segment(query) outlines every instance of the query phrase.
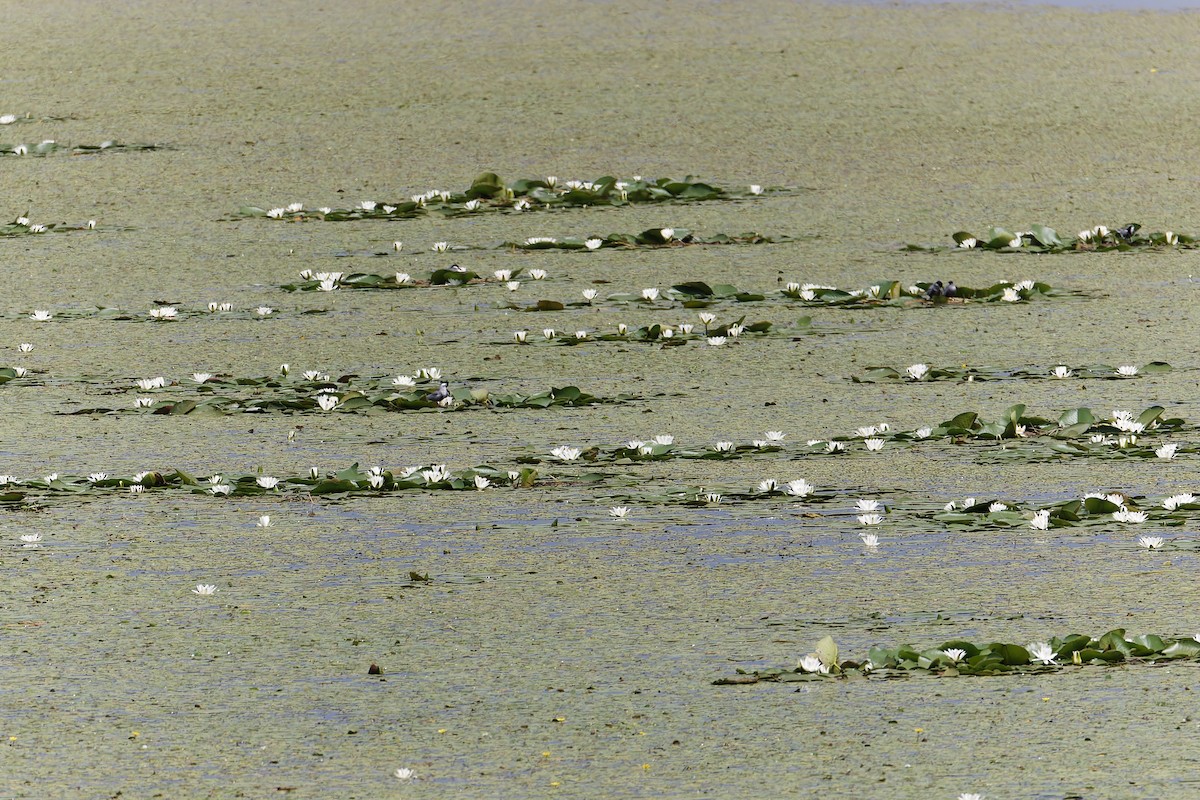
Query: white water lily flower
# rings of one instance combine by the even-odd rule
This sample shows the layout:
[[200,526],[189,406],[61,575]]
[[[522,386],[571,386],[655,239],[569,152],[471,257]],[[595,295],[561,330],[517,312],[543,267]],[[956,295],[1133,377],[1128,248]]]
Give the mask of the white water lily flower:
[[865,546],[869,549],[874,549],[879,546],[880,540],[876,534],[867,532],[860,532],[859,536]]
[[213,374],[204,372],[192,373],[192,380],[198,384],[202,384],[214,377]]
[[1122,376],[1127,377],[1131,377],[1137,375],[1139,371],[1137,366],[1131,365],[1122,365],[1117,368],[1117,373]]
[[359,209],[369,211],[375,210],[377,206],[377,202],[370,200],[364,200],[359,203]]
[[503,282],[509,281],[512,276],[512,271],[508,269],[497,269],[493,274],[496,279]]
[[407,768],[397,768],[393,774],[398,779],[402,781],[407,781],[413,779],[416,775],[414,770]]
[[1006,287],[1003,291],[1002,297],[1001,299],[1006,302],[1017,302],[1021,300],[1020,293],[1013,287]]
[[874,436],[880,430],[875,426],[863,426],[865,427],[860,427],[855,430],[853,435],[863,437],[865,438]]
[[1060,365],[1053,370],[1053,377],[1062,379],[1072,377],[1074,373],[1068,366]]
[[531,269],[529,272],[530,277],[534,280],[543,280],[547,277],[548,273],[543,269]]
[[880,438],[869,438],[863,441],[868,451],[881,451],[885,443],[885,440]]
[[1155,454],[1159,459],[1168,460],[1174,459],[1179,445],[1173,443],[1169,443],[1155,449]]
[[761,440],[757,439],[756,440],[752,440],[752,444],[755,448],[762,449],[767,447],[769,443],[765,440]]
[[716,315],[710,312],[702,312],[697,315],[699,319],[706,327],[710,324],[715,321]]
[[514,205],[513,208],[518,211],[524,211],[528,210],[532,207],[530,202],[526,199],[522,198],[523,199],[517,201]]
[[549,340],[554,338],[557,332],[552,328],[545,328],[542,332],[544,337]]
[[777,490],[777,482],[773,479],[769,478],[761,481],[757,486],[757,491],[761,493],[770,493]]
[[641,297],[648,301],[653,301],[659,298],[659,290],[656,288],[646,288],[641,291]]
[[550,451],[553,456],[565,462],[573,461],[579,459],[582,454],[582,449],[566,446],[559,446]]
[[710,493],[712,492],[702,495],[702,499],[706,502],[712,504],[719,504],[722,499],[722,495],[719,493]]
[[1054,650],[1047,642],[1031,643],[1027,648],[1030,653],[1031,659],[1045,665],[1055,664],[1055,654]]
[[154,319],[161,320],[168,320],[175,319],[178,313],[176,308],[172,306],[165,306],[149,310],[149,316]]
[[953,663],[957,663],[967,656],[966,651],[959,648],[949,648],[941,652]]
[[145,486],[141,484],[135,483],[130,486],[129,490],[131,494],[140,494],[145,492]]
[[280,481],[278,478],[267,476],[261,476],[256,479],[257,486],[268,490],[273,489],[278,485]]
[[818,656],[814,654],[810,654],[802,657],[799,662],[798,666],[803,672],[825,674],[830,670],[823,664]]
[[266,317],[274,313],[274,309],[268,306],[260,306],[256,308],[256,312],[259,317]]
[[394,277],[395,281],[398,285],[403,285],[411,283],[412,278],[408,273],[402,272],[396,272]]
[[1108,235],[1110,231],[1106,226],[1102,225],[1098,225],[1092,229],[1092,233],[1094,237],[1102,238]]
[[694,325],[690,323],[683,323],[678,326],[681,333],[685,335],[690,335],[694,329]]
[[1174,245],[1178,244],[1178,235],[1171,231],[1167,231],[1163,233],[1165,243],[1169,245]]
[[474,211],[480,209],[481,201],[478,199],[473,199],[464,203],[464,209],[468,211]]
[[749,186],[749,193],[753,195],[761,195],[763,192],[763,188],[761,185],[753,184]]
[[604,244],[602,239],[593,237],[585,240],[585,247],[589,250],[594,250],[598,249]]
[[476,490],[481,491],[485,490],[491,485],[491,481],[487,478],[481,475],[475,475],[473,481]]
[[108,478],[108,473],[102,472],[98,472],[96,473],[92,473],[88,475],[88,481],[94,483],[102,481]]
[[826,446],[826,451],[829,453],[835,453],[844,452],[846,449],[846,444],[843,442],[829,441]]
[[197,595],[208,596],[215,594],[218,590],[217,585],[207,584],[197,584],[197,586],[191,591]]
[[990,504],[988,509],[989,513],[993,513],[1000,512],[1008,510],[1008,507],[1005,503],[997,501]]
[[258,517],[256,523],[256,527],[263,528],[267,528],[273,526],[270,515],[262,515]]
[[671,445],[675,442],[673,435],[665,434],[660,434],[652,437],[651,441],[656,444],[667,445]]
[[1164,537],[1154,536],[1139,536],[1137,541],[1139,545],[1149,550],[1161,549],[1165,541]]
[[1125,523],[1139,524],[1145,522],[1148,517],[1147,512],[1141,511],[1131,511],[1123,508],[1111,514],[1115,521]]
[[727,336],[731,338],[737,338],[746,330],[744,325],[735,324],[727,327]]
[[913,432],[914,439],[924,439],[929,437],[932,433],[932,428],[929,426],[923,426]]
[[29,316],[30,320],[42,322],[51,320],[53,318],[53,314],[47,310],[34,310]]
[[731,452],[734,448],[734,442],[730,441],[719,441],[715,443],[714,448],[717,452]]
[[1021,233],[1017,233],[1013,239],[1009,242],[1008,246],[1011,248],[1020,248],[1023,244],[1023,236]]
[[906,368],[906,373],[912,380],[917,381],[921,380],[929,371],[928,365],[923,363],[916,363]]
[[21,541],[27,544],[34,544],[42,541],[42,535],[35,533],[31,534],[24,534],[19,537]]
[[385,480],[382,475],[374,474],[367,475],[367,482],[370,487],[374,489],[379,489],[383,487]]
[[266,212],[266,217],[274,219],[279,219],[283,217],[285,213],[285,208],[281,207],[278,207],[270,209]]
[[963,793],[958,796],[957,800],[985,800],[984,795],[979,793]]
[[508,291],[513,292],[517,291],[521,285],[520,281],[508,281],[505,283],[505,287]]
[[211,487],[209,491],[215,496],[227,496],[231,494],[233,487],[231,484],[219,484]]
[[877,511],[881,508],[881,504],[879,501],[871,499],[856,499],[856,510],[864,512],[873,512]]
[[406,388],[413,388],[417,383],[413,377],[406,375],[398,375],[392,380],[392,384],[397,387]]
[[858,515],[856,518],[858,522],[864,525],[877,525],[882,523],[884,519],[883,515],[876,513],[866,513],[868,514]]
[[582,295],[584,299],[590,302],[596,298],[599,292],[595,289],[587,289],[582,291]]
[[[973,237],[968,237],[958,243],[958,247],[964,249],[973,249],[977,244],[977,239]],[[921,292],[913,292],[913,294],[918,294]]]
[[1031,279],[1024,279],[1013,285],[1019,291],[1032,291],[1035,287],[1035,282]]
[[434,242],[431,248],[434,252],[441,253],[447,252],[449,248],[448,242],[444,241]]
[[663,228],[660,230],[660,234],[664,241],[668,242],[672,240],[675,232],[673,228]]
[[528,331],[524,330],[519,330],[513,332],[514,340],[518,343],[526,343],[527,339]]
[[670,339],[674,337],[675,331],[668,327],[661,329],[660,336],[664,339]]
[[302,373],[302,377],[307,381],[318,382],[327,382],[329,379],[329,375],[317,370],[307,370]]
[[137,386],[144,391],[149,391],[151,390],[165,387],[166,382],[164,377],[160,377],[137,379]]
[[1182,505],[1195,503],[1197,498],[1194,494],[1186,493],[1171,496],[1163,500],[1163,506],[1168,510],[1173,511],[1177,509]]
[[790,496],[803,498],[808,496],[814,491],[814,487],[804,479],[796,479],[787,482],[783,487],[783,491]]
[[33,344],[29,343],[21,343],[17,348],[20,352],[25,353],[32,352],[34,348]]
[[450,408],[455,402],[455,397],[449,395],[437,401],[437,405],[442,408]]
[[316,396],[316,401],[320,408],[325,411],[330,411],[337,406],[339,402],[339,398],[335,394],[321,393]]
[[5,125],[14,123],[18,118],[15,114],[5,114],[0,116],[0,125]]
[[1047,531],[1049,527],[1050,513],[1049,509],[1041,509],[1035,513],[1030,523],[1030,527],[1037,530]]
[[525,245],[528,246],[540,244],[554,244],[558,241],[553,237],[528,237],[525,241]]
[[339,288],[339,284],[335,278],[330,277],[321,281],[317,287],[318,291],[327,292],[333,291]]
[[771,442],[776,443],[782,442],[786,435],[783,431],[767,431],[765,434],[766,439]]
[[432,381],[437,381],[441,379],[442,375],[440,368],[434,367],[429,368],[422,368],[417,371],[416,378]]
[[154,398],[150,397],[136,397],[134,403],[134,409],[147,408],[153,406],[155,402]]
[[577,330],[574,335],[577,340],[585,340],[588,336],[587,330]]
[[611,507],[609,511],[609,515],[615,518],[622,519],[626,518],[629,511],[628,507],[622,506]]
[[706,344],[711,347],[717,347],[725,345],[727,341],[727,338],[723,336],[706,337]]

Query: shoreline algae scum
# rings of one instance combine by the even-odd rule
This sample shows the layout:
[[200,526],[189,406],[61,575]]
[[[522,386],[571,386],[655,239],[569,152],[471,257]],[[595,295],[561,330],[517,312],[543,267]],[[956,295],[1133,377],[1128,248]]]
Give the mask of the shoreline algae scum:
[[[1200,227],[1200,155],[1179,141],[1199,72],[1191,15],[1028,8],[794,3],[442,4],[212,4],[204,11],[134,0],[97,6],[55,1],[4,9],[0,165],[7,191],[0,230],[0,484],[0,602],[7,681],[0,696],[0,796],[19,798],[789,797],[1190,798],[1196,664],[1187,658],[1142,664],[1140,651],[1185,644],[1197,629],[1197,292],[1190,231]],[[813,680],[716,687],[715,679],[796,664],[826,635],[848,654],[895,649],[896,664],[939,665],[929,680]],[[1062,668],[952,681],[942,661],[896,643],[943,643],[984,665],[1019,659],[1026,643],[1051,645]],[[281,214],[229,215],[264,202],[325,202],[339,224]],[[1133,657],[1101,668],[1066,666],[1064,654],[1114,651]],[[666,175],[690,200],[639,201]],[[527,177],[466,197],[480,172]],[[1112,631],[1102,642],[1044,638],[1065,631]]]

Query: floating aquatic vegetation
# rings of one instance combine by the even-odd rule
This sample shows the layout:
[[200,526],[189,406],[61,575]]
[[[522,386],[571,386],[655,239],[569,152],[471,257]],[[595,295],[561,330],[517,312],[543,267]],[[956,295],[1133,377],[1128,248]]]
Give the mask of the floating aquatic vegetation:
[[[528,330],[513,331],[513,338],[502,344],[528,345],[539,341],[561,346],[573,346],[610,342],[659,344],[665,347],[682,346],[689,343],[706,342],[711,346],[714,338],[719,337],[723,340],[735,339],[746,333],[765,335],[772,330],[773,324],[767,320],[746,324],[743,318],[714,327],[705,332],[697,331],[694,325],[687,323],[676,325],[656,323],[632,329],[620,322],[615,331],[607,332],[582,330],[562,331],[551,328],[542,329],[541,336],[531,336]],[[562,305],[553,301],[540,301],[535,305],[524,307],[510,305],[509,308],[528,312],[562,310]],[[779,328],[774,332],[786,335],[796,335],[811,332],[811,320],[805,318],[798,321],[794,328]],[[576,303],[572,306],[588,305],[585,303]]]
[[1084,292],[1059,289],[1042,282],[1027,279],[1016,282],[1002,281],[991,286],[976,288],[954,285],[952,281],[942,287],[941,282],[920,282],[906,286],[898,281],[882,281],[861,289],[844,289],[820,284],[789,282],[781,293],[786,297],[812,305],[843,307],[848,306],[898,306],[960,304],[984,302],[1007,302],[1011,303],[1065,296],[1087,296]]
[[53,140],[45,140],[39,143],[0,144],[0,156],[47,156],[55,153],[66,152],[72,155],[80,155],[104,152],[117,152],[148,151],[170,149],[168,145],[144,143],[126,144],[113,141],[105,141],[95,145],[65,145]]
[[[606,463],[627,464],[645,462],[669,461],[677,459],[736,460],[751,456],[777,453],[782,450],[782,434],[768,431],[767,438],[744,444],[736,444],[731,441],[719,441],[711,445],[686,447],[675,443],[672,437],[662,435],[646,440],[631,440],[614,447],[591,446],[584,448],[571,448],[572,458],[564,459],[558,453],[552,453],[556,460],[582,460],[591,463]],[[549,460],[545,455],[531,454],[518,459],[519,463],[540,463]],[[775,438],[770,434],[778,434]]]
[[925,246],[909,244],[904,249],[922,251],[981,250],[1010,253],[1039,253],[1127,251],[1138,249],[1170,247],[1185,249],[1194,249],[1200,240],[1195,237],[1170,231],[1143,233],[1140,223],[1130,223],[1112,229],[1102,224],[1080,232],[1074,236],[1062,237],[1052,228],[1039,224],[1030,226],[1028,230],[1012,232],[1000,227],[990,227],[980,237],[963,230],[952,235],[955,244],[951,246]]
[[692,245],[763,244],[794,242],[793,237],[784,235],[773,237],[754,232],[731,235],[721,233],[710,236],[702,236],[685,229],[675,228],[652,228],[637,234],[625,233],[613,233],[603,237],[531,237],[519,242],[504,242],[503,247],[524,250],[545,250],[550,249],[573,250],[626,249],[676,247]]
[[[468,188],[460,192],[433,190],[392,201],[364,200],[352,208],[323,207],[308,209],[299,201],[268,209],[245,205],[237,211],[239,216],[262,217],[287,221],[387,219],[406,219],[434,213],[449,217],[463,216],[490,211],[510,211],[516,213],[533,210],[671,202],[680,203],[722,200],[743,200],[762,195],[763,187],[752,186],[744,190],[724,189],[688,176],[683,179],[653,179],[636,176],[626,179],[604,176],[591,181],[561,180],[552,176],[544,179],[522,179],[506,183],[496,173],[484,172],[477,176]],[[764,190],[774,194],[786,193],[785,189]]]
[[[129,405],[121,407],[88,407],[67,413],[73,415],[127,413],[174,415],[226,415],[239,413],[298,412],[342,412],[435,410],[449,412],[499,408],[522,409],[625,403],[640,398],[631,394],[601,397],[586,393],[574,386],[559,387],[531,394],[503,393],[463,386],[435,390],[411,388],[409,384],[393,382],[393,390],[383,391],[370,387],[354,388],[349,376],[333,381],[326,375],[311,374],[303,380],[287,380],[283,377],[224,379],[209,376],[192,387],[187,398],[151,396],[135,398]],[[137,388],[146,391],[166,387],[157,385]],[[172,389],[178,392],[185,387],[181,385]]]
[[97,307],[90,309],[60,309],[52,312],[45,310],[0,314],[0,319],[28,319],[36,323],[59,322],[81,319],[98,319],[128,322],[162,322],[218,316],[224,319],[264,319],[293,314],[310,315],[327,313],[326,309],[309,309],[292,312],[284,312],[279,309],[263,305],[247,308],[236,308],[230,303],[212,302],[205,308],[187,309],[177,305],[157,304],[141,311],[135,311],[112,307]]
[[889,381],[914,382],[946,380],[960,382],[1007,380],[1060,380],[1070,378],[1097,380],[1121,380],[1143,375],[1169,373],[1173,368],[1168,362],[1154,361],[1139,367],[1128,365],[1116,367],[1103,364],[1071,366],[1061,365],[1054,367],[1010,368],[958,366],[928,367],[924,370],[913,370],[914,365],[901,370],[885,366],[866,366],[864,374],[850,377],[854,383],[872,383]]
[[89,220],[85,223],[72,225],[64,223],[33,223],[27,213],[16,217],[13,222],[6,224],[0,224],[0,237],[11,237],[88,230],[93,230],[97,228],[97,220]]
[[[142,497],[164,490],[181,490],[192,494],[216,497],[234,497],[355,494],[370,495],[410,490],[480,491],[498,487],[530,488],[539,480],[538,470],[528,467],[504,470],[484,465],[453,471],[440,464],[414,466],[393,470],[376,467],[364,470],[356,463],[348,468],[334,472],[323,472],[313,467],[307,474],[267,478],[260,474],[221,473],[199,478],[183,470],[143,471],[127,477],[95,472],[85,477],[54,473],[35,479],[23,480],[8,475],[0,486],[0,503],[46,504],[66,496],[75,498],[115,493],[132,494]],[[584,482],[581,478],[555,477],[555,483]],[[272,527],[268,517],[259,517],[256,527]]]
[[872,647],[864,660],[840,660],[836,643],[829,636],[818,642],[814,653],[803,657],[795,667],[751,669],[738,668],[738,677],[715,680],[715,685],[736,685],[760,681],[789,682],[827,679],[857,675],[875,679],[930,675],[945,677],[962,675],[985,676],[1039,672],[1059,672],[1069,667],[1106,666],[1122,663],[1155,663],[1173,660],[1200,660],[1200,634],[1177,638],[1154,635],[1126,635],[1125,629],[1115,629],[1097,637],[1071,634],[1025,645],[997,642],[978,644],[963,640],[950,640],[937,647],[921,650],[907,644],[891,648]]
[[470,284],[495,283],[502,284],[520,276],[523,268],[502,271],[506,276],[485,277],[472,270],[460,267],[456,264],[449,267],[433,270],[427,278],[414,277],[409,272],[398,272],[388,275],[367,273],[317,272],[303,270],[300,274],[301,282],[285,284],[279,287],[287,291],[330,291],[334,289],[403,289],[424,288],[436,286],[458,287]]

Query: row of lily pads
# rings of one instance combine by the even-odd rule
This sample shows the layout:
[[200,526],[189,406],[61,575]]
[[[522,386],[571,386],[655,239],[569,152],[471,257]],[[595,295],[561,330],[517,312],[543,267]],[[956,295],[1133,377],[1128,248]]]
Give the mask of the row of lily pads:
[[[203,309],[185,309],[175,305],[158,304],[144,313],[112,307],[97,307],[90,309],[71,309],[51,311],[46,309],[36,309],[30,312],[20,312],[7,318],[25,318],[39,323],[80,319],[96,319],[138,322],[167,321],[204,317],[219,314],[225,318],[262,319],[281,315],[279,310],[270,306],[261,305],[251,309],[241,309],[228,302],[211,302]],[[303,315],[326,314],[326,309],[309,309],[292,313]]]
[[53,140],[45,140],[39,143],[0,144],[0,156],[47,156],[55,153],[66,152],[72,155],[82,155],[103,152],[119,152],[148,151],[170,149],[167,145],[146,143],[125,144],[109,140],[97,144],[65,145]]
[[1078,378],[1082,379],[1119,380],[1134,378],[1140,375],[1165,374],[1174,368],[1167,362],[1155,361],[1139,367],[1135,365],[1114,366],[1101,364],[1073,366],[1061,365],[1051,368],[1012,368],[957,366],[934,367],[920,363],[911,365],[901,370],[886,366],[871,366],[861,375],[850,377],[854,383],[869,383],[899,381],[913,382],[944,381],[965,382],[1003,380],[1037,380]]
[[955,676],[963,675],[988,676],[1007,674],[1058,672],[1069,666],[1106,666],[1124,663],[1156,663],[1174,660],[1200,660],[1200,634],[1182,637],[1150,635],[1127,635],[1125,629],[1115,629],[1097,637],[1072,634],[1026,645],[998,642],[978,644],[963,640],[950,640],[937,647],[920,650],[910,645],[887,648],[877,646],[870,648],[866,659],[841,661],[836,643],[828,636],[818,642],[814,652],[801,658],[797,666],[776,668],[738,668],[738,677],[715,680],[715,685],[735,685],[761,681],[790,682],[829,679],[853,675],[890,678],[918,675]]
[[[440,464],[413,466],[394,471],[379,467],[363,469],[356,463],[348,468],[334,472],[324,472],[314,467],[307,474],[278,477],[259,474],[237,474],[221,473],[198,478],[183,470],[145,471],[122,477],[99,471],[82,477],[52,473],[39,478],[25,479],[10,475],[0,475],[0,503],[30,503],[51,501],[55,496],[110,493],[116,491],[140,494],[161,489],[180,489],[196,494],[220,497],[250,497],[254,496],[374,494],[419,489],[424,490],[479,491],[500,486],[527,488],[534,486],[539,477],[536,470],[529,468],[502,470],[485,465],[453,471]],[[566,479],[558,477],[557,482],[587,482],[585,478]]]
[[58,233],[96,229],[98,224],[96,220],[89,220],[84,223],[74,225],[63,223],[35,223],[31,221],[27,212],[15,218],[11,223],[0,225],[0,237],[9,237]]
[[1184,249],[1195,249],[1199,240],[1193,236],[1170,231],[1143,233],[1140,223],[1130,223],[1113,229],[1101,224],[1072,236],[1062,237],[1052,228],[1039,224],[1033,225],[1027,230],[1013,232],[1001,227],[990,227],[980,237],[968,231],[959,231],[952,235],[955,245],[949,247],[909,245],[905,249],[927,251],[960,250],[984,250],[996,252],[1053,253],[1069,252],[1128,251],[1138,249],[1170,247]]
[[745,199],[762,195],[767,191],[783,193],[784,189],[764,190],[762,186],[753,185],[743,190],[724,189],[688,176],[682,179],[651,179],[640,176],[624,179],[606,175],[590,181],[574,180],[562,181],[554,176],[506,182],[493,172],[483,172],[465,190],[458,192],[437,189],[391,201],[364,200],[352,208],[321,207],[307,210],[303,203],[296,202],[268,209],[245,205],[237,211],[240,216],[295,221],[337,221],[371,219],[408,219],[435,212],[448,217],[467,215],[486,211],[579,208],[593,206],[620,206],[639,203],[692,202]]
[[[639,234],[625,233],[612,233],[607,236],[561,237],[534,236],[520,241],[506,241],[491,245],[452,244],[446,241],[434,242],[428,250],[437,253],[502,249],[526,251],[541,250],[560,250],[592,252],[604,249],[617,249],[626,250],[704,245],[763,244],[790,242],[795,238],[784,235],[770,237],[754,232],[731,235],[722,233],[711,236],[700,236],[688,230],[667,227],[649,229]],[[365,251],[337,251],[333,256],[342,258],[361,257],[390,257],[404,251],[404,241],[395,241],[390,249]]]
[[202,386],[210,392],[201,397],[180,399],[151,396],[137,397],[130,407],[87,407],[69,413],[76,415],[122,413],[138,413],[172,415],[225,415],[242,413],[295,412],[319,411],[323,412],[406,411],[436,409],[443,413],[496,408],[520,409],[585,406],[603,404],[619,404],[639,399],[636,395],[622,394],[610,397],[600,397],[583,392],[578,387],[567,386],[527,395],[516,393],[493,393],[485,389],[462,387],[451,389],[447,387],[431,392],[424,389],[370,394],[329,384],[317,386],[314,395],[295,387],[281,387],[268,396],[237,396],[219,393],[217,387]]

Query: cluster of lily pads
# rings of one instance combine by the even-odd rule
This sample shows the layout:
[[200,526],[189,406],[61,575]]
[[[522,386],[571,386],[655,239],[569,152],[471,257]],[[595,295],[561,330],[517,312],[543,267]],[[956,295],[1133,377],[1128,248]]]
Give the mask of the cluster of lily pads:
[[591,180],[561,180],[555,176],[506,182],[493,172],[484,172],[477,176],[469,187],[459,192],[436,189],[392,201],[364,200],[352,208],[321,207],[307,210],[303,203],[295,202],[267,209],[247,205],[239,209],[239,215],[291,221],[337,221],[371,219],[404,219],[435,213],[450,217],[489,211],[508,210],[517,212],[541,209],[577,208],[593,206],[620,206],[639,203],[690,202],[744,199],[761,195],[768,191],[755,184],[742,191],[717,187],[689,176],[682,179],[652,179],[637,175],[627,179],[605,176]]
[[[1149,521],[1169,527],[1180,527],[1188,522],[1190,512],[1200,511],[1200,500],[1193,493],[1182,493],[1169,496],[1156,503],[1148,499],[1117,492],[1092,492],[1081,497],[1059,502],[1026,504],[1025,508],[1011,501],[971,497],[949,503],[932,515],[933,519],[944,524],[980,529],[999,528],[1023,528],[1045,531],[1055,528],[1077,528],[1083,526],[1109,525],[1115,523],[1139,525]],[[1162,537],[1146,535],[1139,538],[1138,545],[1151,550],[1160,549],[1167,541]]]
[[882,281],[861,289],[842,289],[832,286],[810,283],[789,282],[781,294],[787,297],[800,300],[811,305],[838,306],[906,306],[930,304],[941,305],[955,303],[998,302],[1014,303],[1069,295],[1084,296],[1082,292],[1057,289],[1045,283],[1028,279],[1015,282],[1004,281],[982,288],[955,286],[953,295],[949,296],[932,282],[920,282],[906,286],[898,281]]
[[[36,309],[28,313],[22,312],[16,316],[40,323],[86,318],[136,322],[169,321],[215,315],[231,315],[242,318],[262,319],[278,315],[278,310],[269,306],[261,305],[251,309],[240,309],[227,302],[210,302],[205,309],[183,309],[176,305],[157,304],[144,313],[112,307],[99,307],[85,310],[71,309],[52,311],[45,309]],[[306,315],[326,313],[322,308],[298,312]]]
[[[394,470],[377,467],[362,469],[356,464],[335,472],[325,472],[315,467],[305,474],[277,477],[268,475],[219,473],[204,477],[194,476],[183,470],[147,471],[121,476],[100,472],[79,476],[52,473],[38,478],[24,479],[10,475],[0,475],[0,503],[21,504],[49,501],[55,497],[110,493],[116,491],[138,495],[161,490],[182,490],[195,494],[218,497],[373,494],[411,490],[481,491],[498,487],[531,488],[538,479],[538,472],[531,468],[504,470],[485,465],[451,471],[443,464],[419,465]],[[558,477],[559,483],[572,479]]]
[[[703,341],[711,347],[721,346],[745,333],[766,334],[774,327],[770,321],[746,322],[743,316],[734,321],[717,325],[713,318],[704,322],[704,331],[698,331],[693,323],[666,324],[654,323],[633,329],[624,323],[618,323],[613,332],[602,332],[580,329],[573,332],[546,328],[542,329],[540,338],[524,329],[513,332],[512,344],[528,345],[539,340],[557,345],[570,346],[601,342],[633,342],[656,343],[666,346],[682,346],[691,341]],[[536,307],[509,307],[524,311],[543,311],[562,310],[563,306],[552,301],[540,301]],[[798,320],[791,333],[805,333],[811,331],[811,317]]]
[[145,143],[125,144],[114,141],[105,141],[98,144],[65,145],[53,140],[44,140],[39,143],[0,144],[0,156],[47,156],[54,153],[66,151],[73,155],[80,155],[103,152],[130,151],[148,151],[166,149],[166,145]]
[[1061,365],[1050,368],[1001,368],[981,366],[973,367],[965,365],[936,367],[921,363],[911,365],[901,370],[886,366],[868,366],[862,375],[850,376],[854,383],[871,383],[887,381],[917,382],[945,380],[959,382],[1006,380],[1059,380],[1073,378],[1100,380],[1125,380],[1143,375],[1160,374],[1171,372],[1173,368],[1168,362],[1154,361],[1139,367],[1135,365],[1121,365],[1116,367],[1102,364],[1073,366]]
[[[286,365],[277,376],[227,378],[206,373],[196,373],[191,376],[191,397],[161,397],[156,393],[169,387],[164,377],[138,379],[136,389],[142,393],[127,407],[89,407],[70,412],[75,415],[88,414],[133,413],[173,415],[225,415],[239,413],[293,412],[355,412],[371,410],[402,411],[433,409],[448,412],[493,408],[544,408],[624,403],[639,398],[631,394],[601,397],[587,393],[574,386],[557,387],[530,394],[492,392],[485,388],[437,386],[442,376],[437,368],[420,370],[415,376],[401,375],[391,380],[391,388],[380,391],[375,385],[356,385],[356,376],[343,376],[335,380],[325,373],[309,370],[291,379]],[[187,384],[171,384],[175,392],[183,390]]]
[[1080,634],[1071,634],[1025,645],[1000,642],[978,644],[963,640],[950,640],[937,647],[921,650],[907,644],[891,648],[872,647],[864,660],[840,660],[836,643],[828,636],[819,641],[814,652],[801,658],[797,666],[777,668],[738,668],[738,677],[715,680],[716,685],[746,684],[759,681],[790,682],[829,679],[855,675],[876,678],[894,678],[918,675],[955,676],[963,675],[986,676],[1017,673],[1058,672],[1070,666],[1106,666],[1122,663],[1155,663],[1173,660],[1200,660],[1200,634],[1181,637],[1151,635],[1127,635],[1125,629],[1115,629],[1097,637]]
[[97,221],[93,219],[81,224],[73,225],[62,223],[33,223],[27,213],[17,217],[10,223],[0,225],[0,237],[10,237],[87,230],[94,230],[97,226]]
[[1191,249],[1197,246],[1197,237],[1170,231],[1144,233],[1139,222],[1113,228],[1101,224],[1072,236],[1062,237],[1052,228],[1039,224],[1033,225],[1027,230],[1013,232],[1001,227],[990,227],[980,237],[968,231],[960,231],[951,235],[956,245],[949,247],[906,245],[908,250],[984,250],[996,252],[1053,253],[1069,252],[1126,251],[1137,249],[1170,247],[1174,248]]

